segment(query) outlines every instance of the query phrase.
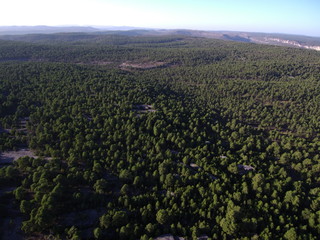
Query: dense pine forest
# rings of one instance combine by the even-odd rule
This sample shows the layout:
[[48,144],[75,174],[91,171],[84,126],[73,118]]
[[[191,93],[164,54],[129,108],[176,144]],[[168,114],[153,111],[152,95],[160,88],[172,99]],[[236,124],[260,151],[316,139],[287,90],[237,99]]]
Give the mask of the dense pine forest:
[[[309,50],[181,36],[133,36],[72,33],[73,34],[30,35],[22,37],[18,41],[0,40],[0,223],[3,236],[14,235],[22,239],[152,239],[167,234],[182,239],[320,239],[320,52]],[[4,155],[25,149],[33,153],[5,163]]]

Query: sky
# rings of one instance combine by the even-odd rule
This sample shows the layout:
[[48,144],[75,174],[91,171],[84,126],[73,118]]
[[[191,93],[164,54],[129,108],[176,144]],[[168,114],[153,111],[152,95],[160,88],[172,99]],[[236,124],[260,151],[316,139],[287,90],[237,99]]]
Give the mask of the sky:
[[320,0],[0,0],[0,26],[33,26],[37,25],[60,26],[125,26],[149,28],[180,29],[209,30],[222,30],[297,34],[315,36],[320,36]]

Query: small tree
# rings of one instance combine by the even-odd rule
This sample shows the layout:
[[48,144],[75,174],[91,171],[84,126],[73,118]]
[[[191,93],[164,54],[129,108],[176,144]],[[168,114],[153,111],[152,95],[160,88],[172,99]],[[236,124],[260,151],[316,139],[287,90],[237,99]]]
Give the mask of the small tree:
[[157,212],[156,216],[156,220],[161,224],[166,224],[169,220],[169,215],[167,211],[163,209],[161,209]]
[[116,227],[120,227],[126,224],[127,224],[128,220],[127,213],[124,211],[118,211],[113,215],[112,220],[112,225]]
[[107,182],[105,179],[100,179],[96,181],[93,187],[94,188],[96,192],[101,194],[105,193],[108,183]]
[[296,240],[297,238],[297,234],[294,228],[290,228],[284,235],[284,238],[288,240]]
[[101,239],[102,235],[102,231],[101,228],[98,227],[94,229],[93,234],[95,239]]

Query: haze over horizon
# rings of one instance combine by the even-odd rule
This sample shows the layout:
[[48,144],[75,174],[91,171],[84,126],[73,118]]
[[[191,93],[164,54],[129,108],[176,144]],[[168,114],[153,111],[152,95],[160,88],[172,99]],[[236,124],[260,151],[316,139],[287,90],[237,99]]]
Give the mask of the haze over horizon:
[[280,33],[315,36],[320,36],[320,29],[319,25],[320,19],[318,12],[320,8],[320,1],[314,0],[307,0],[303,1],[295,0],[276,0],[262,1],[246,0],[242,1],[228,0],[223,1],[211,0],[204,0],[200,1],[192,0],[167,0],[157,1],[138,0],[134,1],[130,0],[33,0],[26,1],[22,0],[12,0],[2,2],[2,9],[4,10],[0,16],[0,26],[37,26],[41,25],[52,26],[128,26],[146,28],[181,29],[207,30],[214,31],[222,30],[233,31],[259,32]]

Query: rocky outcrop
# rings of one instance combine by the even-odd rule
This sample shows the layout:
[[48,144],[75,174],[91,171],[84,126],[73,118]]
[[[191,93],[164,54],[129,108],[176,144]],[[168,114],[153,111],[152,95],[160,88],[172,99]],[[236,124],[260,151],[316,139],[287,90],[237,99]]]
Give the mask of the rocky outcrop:
[[306,49],[310,49],[318,51],[320,51],[320,46],[315,46],[305,45],[300,43],[296,41],[288,40],[287,39],[275,38],[266,37],[262,39],[254,38],[251,39],[253,42],[267,44],[283,45],[288,46],[302,48]]

